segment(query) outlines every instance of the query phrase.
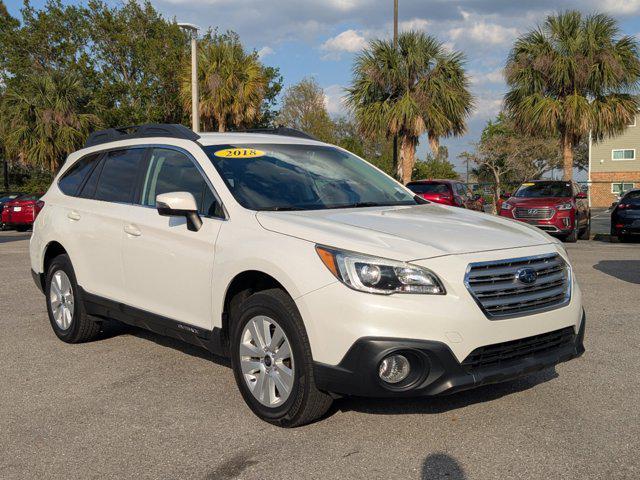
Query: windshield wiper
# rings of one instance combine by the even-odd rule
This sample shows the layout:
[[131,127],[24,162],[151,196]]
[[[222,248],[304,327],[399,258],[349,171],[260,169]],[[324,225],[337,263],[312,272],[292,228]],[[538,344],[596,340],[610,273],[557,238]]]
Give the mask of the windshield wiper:
[[292,206],[277,206],[275,207],[270,207],[262,209],[259,210],[261,211],[298,211],[305,210],[304,208]]

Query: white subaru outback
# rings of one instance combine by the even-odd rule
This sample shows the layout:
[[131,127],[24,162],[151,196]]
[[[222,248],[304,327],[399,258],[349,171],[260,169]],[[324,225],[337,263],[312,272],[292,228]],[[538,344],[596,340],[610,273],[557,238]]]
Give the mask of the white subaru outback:
[[532,226],[481,213],[428,203],[368,163],[345,150],[309,138],[299,132],[282,129],[258,133],[196,134],[178,125],[147,125],[125,130],[114,129],[93,133],[85,148],[71,155],[42,201],[46,204],[36,220],[30,246],[32,273],[37,284],[45,294],[50,322],[56,335],[68,344],[95,339],[105,319],[113,319],[177,338],[230,357],[238,387],[249,407],[262,419],[281,426],[299,426],[322,416],[335,398],[346,394],[370,397],[434,396],[515,378],[582,355],[585,321],[580,292],[565,251],[559,242]]

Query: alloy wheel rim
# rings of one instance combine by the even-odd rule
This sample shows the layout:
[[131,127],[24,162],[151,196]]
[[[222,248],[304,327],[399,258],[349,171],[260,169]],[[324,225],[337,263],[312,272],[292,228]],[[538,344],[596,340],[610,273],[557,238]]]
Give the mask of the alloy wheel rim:
[[74,309],[74,298],[72,286],[68,276],[64,271],[58,270],[53,275],[51,280],[50,293],[49,299],[52,313],[57,326],[62,330],[67,330],[71,325],[73,319]]
[[261,315],[251,318],[243,329],[239,345],[240,363],[243,377],[251,393],[262,405],[272,408],[282,405],[289,397],[294,385],[295,366],[290,343],[284,331],[276,321],[269,317]]

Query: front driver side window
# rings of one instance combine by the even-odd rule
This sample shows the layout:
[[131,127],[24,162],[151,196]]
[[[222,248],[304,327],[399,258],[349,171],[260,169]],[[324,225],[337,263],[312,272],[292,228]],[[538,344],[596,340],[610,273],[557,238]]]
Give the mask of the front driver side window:
[[206,216],[218,217],[222,216],[220,208],[214,196],[199,170],[186,155],[176,150],[160,148],[154,148],[151,153],[149,164],[144,180],[142,192],[141,205],[155,207],[157,195],[172,192],[187,192],[192,193],[196,200],[199,213]]

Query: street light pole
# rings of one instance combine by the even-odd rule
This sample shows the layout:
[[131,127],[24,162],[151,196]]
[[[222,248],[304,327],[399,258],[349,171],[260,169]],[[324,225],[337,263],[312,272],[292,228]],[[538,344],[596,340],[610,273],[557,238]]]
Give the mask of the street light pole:
[[190,33],[191,39],[191,81],[192,103],[192,130],[195,132],[199,132],[200,121],[199,120],[199,103],[198,80],[198,72],[197,63],[198,59],[197,50],[197,38],[198,26],[188,23],[178,23],[179,26]]
[[[393,46],[396,51],[398,47],[398,0],[394,0],[394,23]],[[398,163],[398,136],[396,133],[393,138],[393,165],[397,173]]]

